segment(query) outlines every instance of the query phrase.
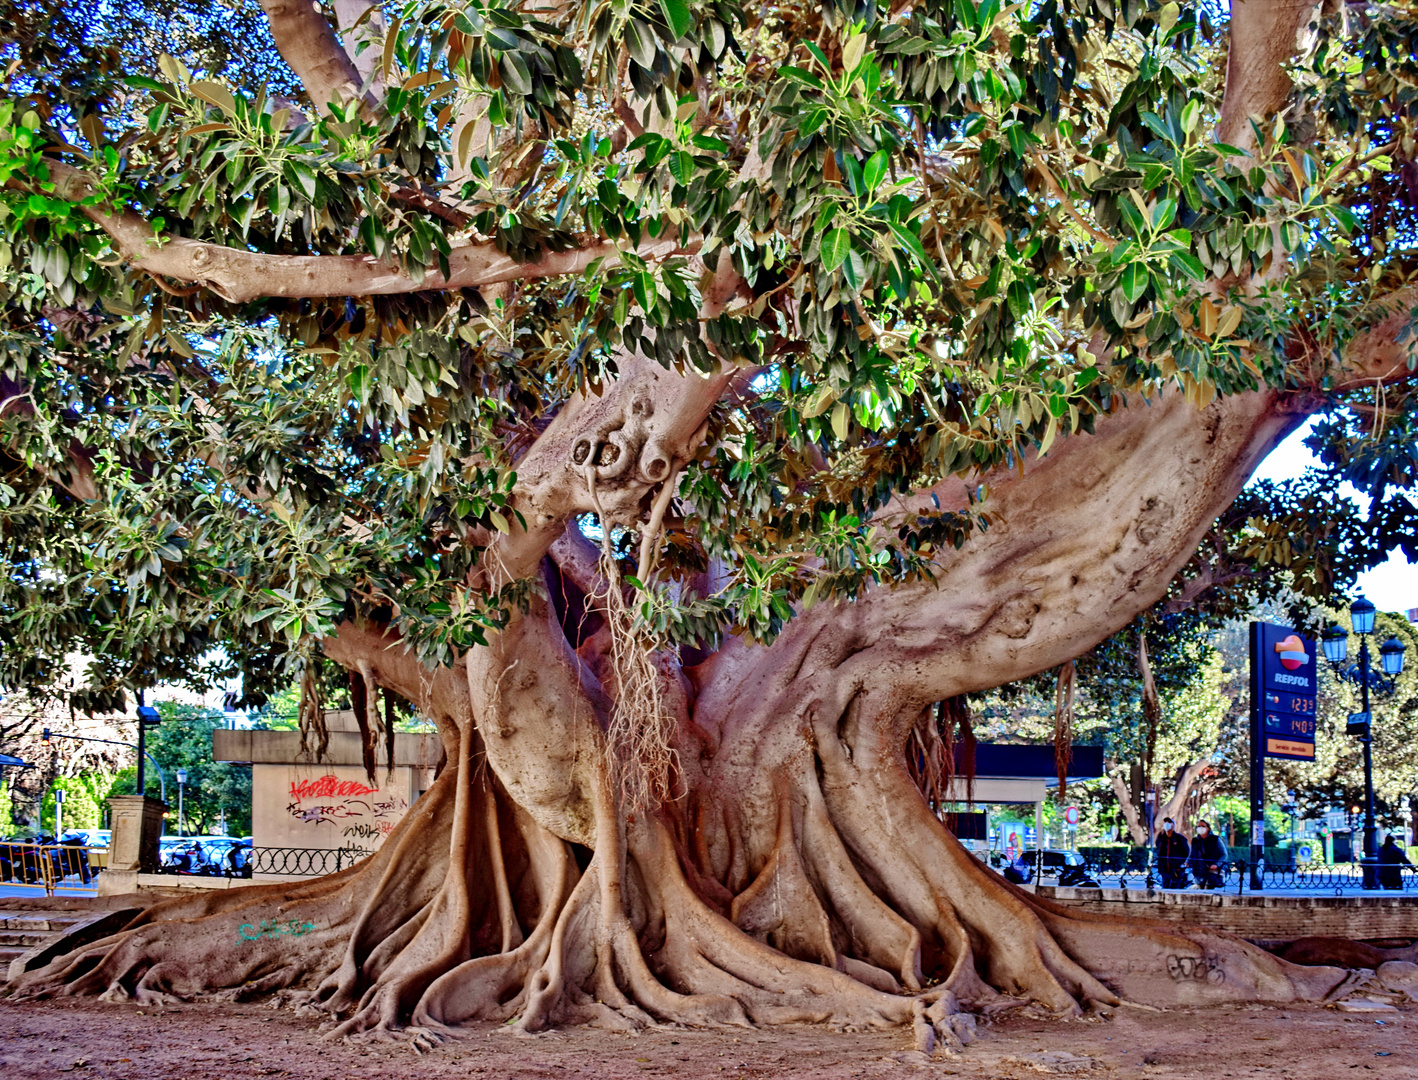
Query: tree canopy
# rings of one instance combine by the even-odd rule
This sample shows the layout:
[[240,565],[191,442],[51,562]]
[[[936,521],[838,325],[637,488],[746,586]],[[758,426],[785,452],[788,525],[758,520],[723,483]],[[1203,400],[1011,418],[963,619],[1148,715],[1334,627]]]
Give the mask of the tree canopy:
[[[94,690],[194,675],[218,642],[258,696],[343,619],[390,613],[432,662],[482,640],[510,600],[461,587],[491,534],[518,526],[509,504],[520,454],[571,393],[601,387],[635,349],[675,372],[738,371],[682,476],[659,555],[671,579],[720,566],[712,588],[646,593],[644,620],[662,640],[708,646],[727,630],[771,640],[797,606],[928,573],[931,553],[990,525],[987,488],[962,508],[880,516],[893,497],[1020,463],[1131,401],[1177,386],[1195,403],[1269,383],[1358,408],[1320,429],[1328,466],[1371,492],[1408,489],[1414,464],[1407,391],[1337,374],[1329,365],[1369,323],[1393,313],[1405,342],[1412,313],[1414,20],[1408,4],[1349,6],[1316,22],[1280,116],[1256,121],[1222,101],[1226,20],[1218,8],[1136,0],[1049,0],[1043,4],[775,5],[652,3],[557,7],[424,3],[389,10],[384,40],[347,55],[332,37],[282,36],[283,15],[268,7],[283,65],[254,4],[216,20],[204,6],[158,33],[135,4],[108,13],[64,2],[10,15],[3,148],[5,541],[3,682],[41,686],[68,650],[95,655]],[[1250,582],[1257,564],[1287,567],[1286,585],[1319,592],[1347,579],[1383,541],[1411,545],[1410,500],[1389,498],[1364,526],[1313,483],[1251,496],[1186,578]],[[700,313],[726,273],[735,290]]]

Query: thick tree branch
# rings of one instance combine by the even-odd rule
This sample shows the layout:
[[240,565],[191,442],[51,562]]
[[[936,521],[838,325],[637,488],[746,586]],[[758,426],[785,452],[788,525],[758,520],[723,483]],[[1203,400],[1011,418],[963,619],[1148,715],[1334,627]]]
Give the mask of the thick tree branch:
[[383,93],[382,84],[377,74],[382,56],[382,46],[387,29],[382,12],[376,0],[334,0],[333,7],[336,23],[344,41],[344,49],[359,77],[361,89],[379,98]]
[[358,99],[361,76],[327,19],[309,0],[260,0],[261,7],[267,16],[274,41],[282,57],[299,79],[318,110],[327,113],[330,103]]
[[[528,525],[498,536],[488,556],[502,582],[530,575],[564,532],[567,522],[578,513],[598,512],[612,523],[633,524],[648,510],[647,498],[697,452],[704,436],[708,414],[733,382],[738,369],[730,368],[708,375],[664,369],[655,361],[624,353],[618,357],[619,378],[599,396],[583,392],[570,399],[518,463],[514,505]],[[721,260],[701,301],[701,318],[716,318],[744,284],[727,260]],[[592,494],[587,485],[588,466],[597,479],[597,491]]]
[[1173,790],[1171,796],[1159,809],[1155,820],[1159,824],[1169,817],[1176,821],[1182,821],[1182,810],[1198,779],[1211,764],[1210,757],[1206,756],[1193,761],[1187,762],[1177,768],[1173,778]]
[[1168,600],[1165,606],[1166,613],[1173,614],[1190,609],[1211,589],[1224,587],[1253,576],[1253,572],[1247,567],[1238,567],[1227,572],[1218,572],[1216,566],[1207,566],[1195,576],[1185,581],[1178,595]]
[[[835,657],[831,666],[843,687],[897,687],[915,704],[982,690],[1053,668],[1115,632],[1160,598],[1211,526],[1273,446],[1331,398],[1318,393],[1267,390],[1229,396],[1200,411],[1171,390],[1150,401],[1138,400],[1098,425],[1095,434],[1071,436],[1043,460],[1030,458],[1022,477],[1006,473],[983,478],[992,488],[988,506],[1003,522],[940,557],[937,582],[875,590],[853,605],[825,604],[795,620],[773,649],[810,648]],[[1405,290],[1381,305],[1390,313],[1352,341],[1342,360],[1326,370],[1335,391],[1412,378],[1416,290]],[[967,485],[952,477],[934,489],[940,506],[950,511],[965,506]],[[726,649],[724,662],[745,665],[745,677],[782,659],[740,657]],[[902,501],[903,509],[930,513],[930,492]],[[1011,528],[1011,522],[1048,522],[1041,530]]]
[[1394,293],[1377,302],[1388,314],[1349,342],[1337,371],[1329,371],[1332,378],[1331,389],[1341,392],[1411,378],[1418,363],[1418,288],[1408,288]]
[[1247,150],[1254,148],[1254,141],[1249,122],[1251,117],[1265,118],[1277,112],[1283,107],[1292,87],[1291,80],[1282,67],[1298,52],[1301,36],[1312,19],[1317,18],[1319,5],[1312,0],[1232,0],[1229,35],[1229,47],[1223,103],[1217,132],[1219,141]]
[[[136,212],[84,206],[83,213],[107,232],[119,254],[136,268],[182,281],[197,283],[234,304],[266,297],[304,298],[379,295],[475,287],[516,280],[531,280],[580,273],[599,258],[614,266],[620,252],[615,242],[599,240],[569,251],[549,252],[529,264],[513,260],[490,242],[454,248],[449,255],[449,275],[431,270],[420,282],[406,272],[367,255],[327,256],[276,256],[183,238],[159,238],[147,221]],[[51,160],[47,164],[58,197],[77,202],[93,194],[95,187],[87,173],[66,164]],[[698,240],[687,243],[669,238],[642,243],[635,253],[649,260],[697,251]]]

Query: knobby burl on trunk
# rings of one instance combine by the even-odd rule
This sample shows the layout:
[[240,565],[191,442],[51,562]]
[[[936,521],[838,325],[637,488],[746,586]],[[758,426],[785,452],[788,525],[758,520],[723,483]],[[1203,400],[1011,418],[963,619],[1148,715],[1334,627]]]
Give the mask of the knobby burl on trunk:
[[[592,634],[576,650],[563,628],[576,618],[539,597],[461,666],[429,673],[382,627],[348,625],[325,645],[331,657],[436,719],[449,764],[377,854],[354,869],[307,884],[258,886],[157,904],[124,931],[20,980],[20,994],[99,992],[141,1000],[215,992],[243,998],[285,988],[345,1019],[341,1032],[399,1027],[444,1034],[473,1019],[516,1020],[524,1030],[580,1021],[632,1028],[659,1021],[712,1025],[818,1021],[847,1026],[912,1024],[922,1048],[969,1039],[970,1017],[1030,1001],[1061,1012],[1118,1005],[1325,998],[1352,980],[1344,969],[1292,966],[1236,938],[1174,926],[1082,916],[1009,885],[970,856],[935,817],[906,769],[905,740],[932,702],[1046,670],[1100,641],[1154,602],[1262,456],[1306,414],[1306,401],[1267,391],[1226,397],[1200,412],[1175,393],[1138,401],[1017,473],[993,477],[991,501],[1002,522],[940,556],[937,581],[870,592],[856,603],[820,604],[798,617],[770,648],[735,639],[693,668],[655,655],[662,709],[673,718],[672,796],[647,809],[625,807],[604,746],[618,688],[605,634]],[[493,542],[487,586],[541,569],[601,603],[595,554],[573,520],[596,505],[609,521],[641,520],[696,447],[703,419],[727,382],[630,363],[604,396],[573,400],[519,465],[518,506],[529,528]],[[237,928],[260,918],[298,919],[315,927],[303,936],[246,940]],[[964,485],[944,484],[932,494],[945,505],[963,503]]]

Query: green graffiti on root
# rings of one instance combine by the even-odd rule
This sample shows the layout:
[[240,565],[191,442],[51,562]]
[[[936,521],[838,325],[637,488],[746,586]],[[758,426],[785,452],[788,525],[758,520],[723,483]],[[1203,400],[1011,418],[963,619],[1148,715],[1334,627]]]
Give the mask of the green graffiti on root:
[[315,924],[307,920],[292,919],[286,921],[262,920],[259,926],[251,924],[243,924],[238,929],[238,939],[246,941],[255,941],[264,938],[272,938],[284,935],[299,937],[315,929]]

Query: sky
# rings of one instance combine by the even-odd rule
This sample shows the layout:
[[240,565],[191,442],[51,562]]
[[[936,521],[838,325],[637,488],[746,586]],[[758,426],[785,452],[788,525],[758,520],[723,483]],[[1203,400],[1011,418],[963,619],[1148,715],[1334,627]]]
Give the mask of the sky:
[[[1380,611],[1401,613],[1418,607],[1418,566],[1410,565],[1401,551],[1394,549],[1386,563],[1362,575],[1358,583],[1359,589]],[[1314,421],[1309,421],[1281,443],[1262,463],[1252,478],[1251,483],[1261,479],[1280,480],[1299,477],[1316,459],[1302,443]],[[1362,497],[1351,485],[1343,484],[1340,491],[1357,502]]]

